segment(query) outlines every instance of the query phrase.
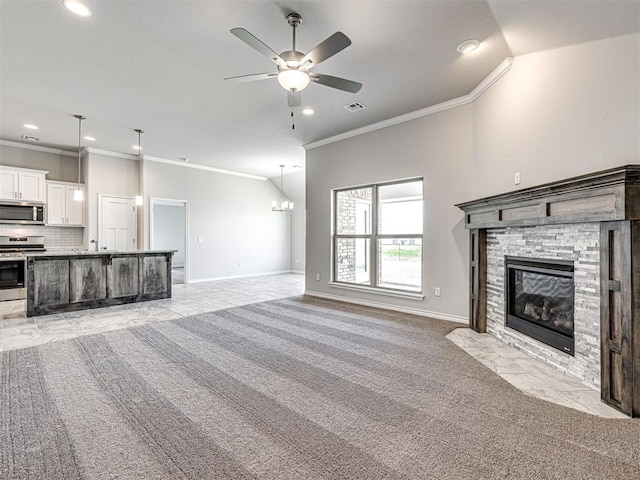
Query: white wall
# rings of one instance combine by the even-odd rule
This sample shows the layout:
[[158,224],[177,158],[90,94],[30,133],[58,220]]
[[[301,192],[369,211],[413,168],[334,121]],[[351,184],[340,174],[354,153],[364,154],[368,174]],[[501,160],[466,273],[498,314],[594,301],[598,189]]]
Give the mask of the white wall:
[[305,241],[306,235],[306,212],[305,171],[301,170],[287,176],[287,182],[295,185],[299,185],[299,188],[292,190],[289,198],[294,202],[295,208],[291,218],[290,230],[291,242],[291,249],[290,256],[291,262],[290,267],[292,271],[299,272],[304,272],[306,263]]
[[[475,157],[473,191],[469,199],[520,189],[613,167],[640,162],[640,35],[636,34],[514,57],[512,69],[474,103],[474,133]],[[514,186],[514,174],[520,171],[522,184]]]
[[[99,227],[98,228],[99,195],[107,195],[133,197],[138,194],[139,184],[138,160],[115,157],[91,152],[86,155],[86,182],[87,192],[86,196],[87,208],[87,218],[84,243],[87,248],[94,248],[89,244],[90,240],[98,237]],[[142,245],[140,240],[141,230],[141,214],[138,214],[138,246]]]
[[[290,254],[290,270],[300,273],[304,273],[306,260],[305,249],[306,223],[306,216],[305,171],[302,169],[297,169],[290,173],[284,174],[283,186],[285,198],[294,203],[294,210],[290,217],[290,241],[291,245]],[[278,190],[280,189],[280,176],[269,179]],[[274,198],[277,202],[280,198]]]
[[4,145],[0,145],[0,165],[34,169],[39,170],[44,170],[49,172],[46,178],[50,180],[77,182],[77,156],[75,157],[11,146]]
[[153,228],[153,248],[157,250],[176,250],[172,259],[172,265],[175,267],[184,267],[185,255],[184,257],[185,237],[185,206],[156,204],[152,206],[153,210],[153,225],[149,228]]
[[[270,182],[191,168],[176,166],[145,160],[143,171],[146,200],[150,197],[182,199],[188,201],[188,237],[187,244],[190,281],[285,271],[289,271],[290,255],[289,216],[276,214],[271,211],[271,202],[279,197],[278,189]],[[148,201],[145,203],[145,227],[149,221]],[[148,227],[145,231],[145,247],[149,248]],[[200,244],[197,237],[202,237],[204,241]]]
[[[453,205],[468,199],[472,181],[470,166],[472,162],[472,106],[462,107],[421,118],[307,151],[306,166],[307,221],[306,246],[306,291],[377,303],[465,318],[467,314],[467,254],[468,236],[463,224],[463,213]],[[347,291],[329,286],[331,261],[331,190],[335,188],[402,179],[412,177],[424,177],[424,213],[423,288],[425,299],[420,302],[360,292]],[[442,296],[436,298],[433,294],[436,285],[441,288]],[[320,274],[320,281],[316,281],[316,274]]]

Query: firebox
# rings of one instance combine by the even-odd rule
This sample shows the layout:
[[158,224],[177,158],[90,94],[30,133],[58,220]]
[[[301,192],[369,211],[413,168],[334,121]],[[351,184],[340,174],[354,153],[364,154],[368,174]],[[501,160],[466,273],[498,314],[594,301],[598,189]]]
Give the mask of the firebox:
[[506,325],[511,328],[571,355],[574,355],[574,265],[572,261],[510,257],[505,257],[505,271]]

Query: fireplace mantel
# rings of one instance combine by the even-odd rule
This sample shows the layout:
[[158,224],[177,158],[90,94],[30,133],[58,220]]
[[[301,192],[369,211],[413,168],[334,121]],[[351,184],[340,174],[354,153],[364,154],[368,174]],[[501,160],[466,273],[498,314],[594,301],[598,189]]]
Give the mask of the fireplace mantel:
[[467,229],[490,228],[514,226],[542,225],[623,220],[640,220],[640,165],[627,165],[590,174],[461,203],[456,205],[465,212],[465,225]]
[[[535,231],[548,231],[568,228],[572,235],[580,235],[582,225],[589,224],[592,232],[596,228],[593,243],[596,256],[596,273],[599,264],[599,317],[600,331],[592,332],[600,338],[600,379],[601,397],[604,402],[633,417],[640,417],[640,165],[629,165],[462,203],[455,205],[465,212],[465,227],[470,230],[469,269],[469,327],[480,333],[487,333],[487,237],[516,229],[525,236],[525,243],[535,242],[535,238],[526,238]],[[538,253],[542,256],[553,257],[555,252],[546,252],[543,247]],[[597,303],[598,297],[596,278],[595,299]],[[492,268],[496,268],[494,257]]]

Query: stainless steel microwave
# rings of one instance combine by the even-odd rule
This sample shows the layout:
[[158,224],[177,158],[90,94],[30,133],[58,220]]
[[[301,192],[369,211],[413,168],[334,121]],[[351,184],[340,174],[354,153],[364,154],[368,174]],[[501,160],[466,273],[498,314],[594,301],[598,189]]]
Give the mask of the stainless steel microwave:
[[5,224],[19,224],[44,225],[45,215],[45,205],[41,203],[25,202],[18,202],[0,201],[0,223]]

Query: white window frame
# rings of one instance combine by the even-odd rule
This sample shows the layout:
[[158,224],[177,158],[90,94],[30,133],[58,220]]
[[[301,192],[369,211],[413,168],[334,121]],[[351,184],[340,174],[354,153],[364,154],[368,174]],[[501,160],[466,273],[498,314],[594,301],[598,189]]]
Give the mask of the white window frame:
[[[425,297],[422,293],[424,287],[423,268],[420,272],[420,291],[378,286],[378,240],[387,239],[421,239],[422,251],[421,260],[424,261],[424,217],[423,221],[423,232],[419,234],[378,234],[378,228],[379,210],[380,206],[378,200],[378,188],[387,186],[422,181],[422,199],[424,212],[424,179],[420,177],[333,189],[331,207],[332,211],[331,252],[331,277],[330,286],[349,290],[364,291],[399,297],[421,300]],[[338,204],[338,196],[340,192],[362,189],[371,188],[371,226],[369,234],[338,234],[338,216],[336,211]],[[337,271],[337,242],[341,239],[364,239],[369,240],[369,246],[368,259],[370,267],[369,277],[370,283],[366,285],[352,282],[341,281],[336,279]]]

